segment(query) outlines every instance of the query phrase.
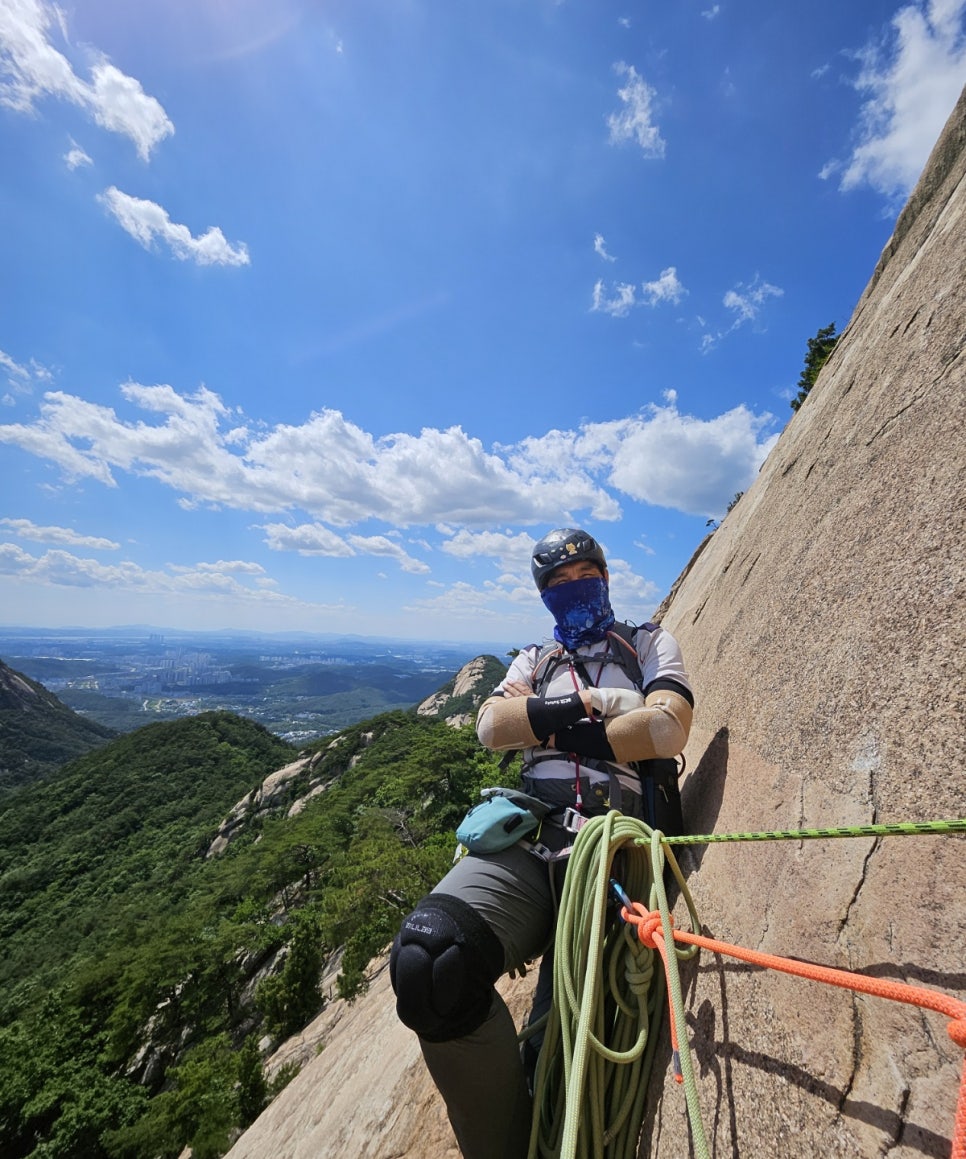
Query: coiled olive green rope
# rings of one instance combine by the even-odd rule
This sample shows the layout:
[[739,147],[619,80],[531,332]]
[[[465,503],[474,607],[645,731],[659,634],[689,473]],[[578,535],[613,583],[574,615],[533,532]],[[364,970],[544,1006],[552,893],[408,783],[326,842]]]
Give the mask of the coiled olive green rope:
[[[562,892],[554,952],[554,1003],[548,1018],[535,1081],[535,1106],[529,1153],[531,1159],[634,1159],[665,997],[664,973],[654,955],[608,908],[609,881],[616,876],[630,897],[649,897],[651,908],[668,907],[662,878],[665,857],[676,876],[696,929],[698,924],[690,894],[671,854],[661,845],[662,834],[635,820],[613,812],[585,823],[576,837]],[[672,957],[692,958],[695,948],[675,949]],[[697,1090],[692,1071],[690,1104],[697,1105]],[[640,846],[653,836],[658,840],[650,853]],[[683,1023],[683,999],[677,982],[679,1014]],[[675,946],[669,932],[666,945]]]
[[577,835],[565,878],[555,941],[553,1005],[549,1016],[526,1033],[546,1029],[536,1074],[529,1159],[634,1159],[666,992],[665,973],[656,963],[654,950],[644,947],[629,927],[608,918],[608,890],[612,877],[620,881],[624,893],[637,900],[648,896],[648,908],[659,912],[668,961],[671,1013],[680,1050],[675,1062],[684,1085],[694,1154],[701,1159],[710,1154],[702,1123],[677,962],[695,956],[698,947],[677,948],[664,881],[665,864],[670,866],[688,910],[693,931],[701,929],[691,894],[669,846],[739,841],[966,833],[966,819],[724,834],[668,836],[616,811],[586,822]]

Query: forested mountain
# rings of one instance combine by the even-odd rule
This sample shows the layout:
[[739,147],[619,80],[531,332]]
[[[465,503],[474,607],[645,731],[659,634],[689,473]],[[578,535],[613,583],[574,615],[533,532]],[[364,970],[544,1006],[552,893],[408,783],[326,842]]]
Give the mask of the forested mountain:
[[[226,712],[149,725],[65,766],[46,780],[9,792],[0,821],[0,1153],[8,1157],[175,1158],[190,1143],[195,1159],[223,1154],[237,1129],[253,1120],[271,1094],[263,1074],[260,1052],[304,1025],[324,1004],[318,981],[327,962],[339,963],[338,992],[350,996],[364,985],[364,967],[392,938],[400,918],[441,876],[453,855],[455,826],[484,783],[497,783],[496,761],[479,746],[471,727],[456,728],[415,709],[385,713],[298,752],[257,724]],[[461,707],[471,709],[505,669],[490,657],[474,671],[475,697],[464,678]]]
[[43,777],[66,762],[103,744],[116,734],[114,730],[77,714],[41,685],[0,661],[0,791],[28,783]]

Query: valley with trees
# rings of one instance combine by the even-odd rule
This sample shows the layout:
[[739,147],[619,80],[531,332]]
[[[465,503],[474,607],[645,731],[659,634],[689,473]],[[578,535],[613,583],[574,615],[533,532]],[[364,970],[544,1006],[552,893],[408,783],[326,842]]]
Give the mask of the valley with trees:
[[[292,1076],[291,1067],[268,1078],[262,1063],[267,1052],[314,1017],[332,995],[351,998],[365,989],[365,967],[390,942],[401,916],[439,879],[454,854],[456,825],[483,786],[506,780],[469,726],[453,727],[444,721],[473,706],[466,695],[442,699],[439,716],[419,715],[414,707],[386,711],[298,749],[252,720],[222,710],[153,724],[113,739],[34,782],[7,791],[0,814],[0,977],[0,1151],[11,1159],[142,1159],[146,1155],[175,1158],[189,1145],[195,1159],[216,1158]],[[503,662],[488,656],[478,693],[485,694],[503,672]]]

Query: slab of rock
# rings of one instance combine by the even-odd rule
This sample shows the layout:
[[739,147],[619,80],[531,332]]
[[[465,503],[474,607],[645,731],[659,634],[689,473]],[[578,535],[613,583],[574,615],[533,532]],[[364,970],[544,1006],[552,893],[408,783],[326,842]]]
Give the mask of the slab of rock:
[[[756,481],[703,548],[666,610],[664,622],[682,643],[696,686],[697,710],[684,795],[692,832],[734,832],[944,819],[966,816],[966,600],[966,277],[966,101],[961,99],[840,341],[806,402],[785,429]],[[947,1038],[947,1018],[873,997],[862,997],[705,955],[688,980],[688,1008],[700,1073],[702,1107],[716,1155],[948,1157],[964,1053]],[[713,934],[727,941],[966,996],[966,844],[962,837],[919,836],[710,846],[682,856],[702,919]],[[689,1153],[681,1092],[657,1083],[641,1155],[676,1157]]]
[[[363,1159],[457,1159],[459,1153],[442,1103],[426,1071],[415,1035],[397,1020],[386,959],[376,965],[367,994],[351,1004],[336,1000],[297,1038],[289,1041],[269,1065],[270,1072],[286,1062],[302,1062],[302,1070],[231,1149],[229,1159],[322,1159],[336,1156]],[[503,979],[499,986],[519,1026],[528,1008],[536,975],[530,971],[525,978]]]

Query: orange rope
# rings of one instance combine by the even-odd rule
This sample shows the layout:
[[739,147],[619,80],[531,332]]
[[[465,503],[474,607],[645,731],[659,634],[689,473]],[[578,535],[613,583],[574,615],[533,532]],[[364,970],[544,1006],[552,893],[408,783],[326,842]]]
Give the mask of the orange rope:
[[[675,929],[673,933],[674,940],[731,956],[755,965],[844,988],[917,1006],[944,1014],[951,1019],[946,1030],[955,1044],[966,1050],[966,1003],[939,992],[892,981],[876,979],[846,971],[750,950],[699,935]],[[636,925],[639,940],[649,948],[658,950],[668,972],[667,953],[659,911],[649,911],[639,902],[633,902],[630,909],[622,907],[621,915],[626,922]],[[957,1105],[952,1144],[951,1159],[966,1159],[966,1059],[964,1065]],[[672,1047],[677,1052],[677,1045],[672,1011]]]

